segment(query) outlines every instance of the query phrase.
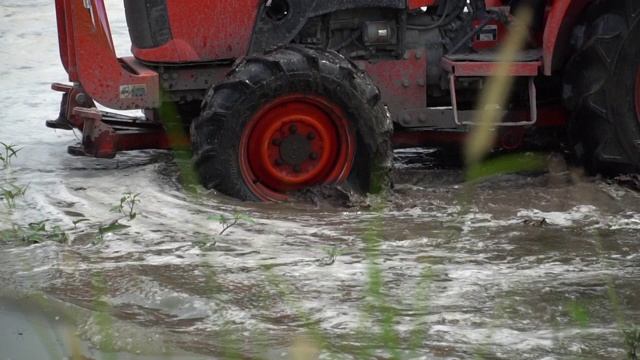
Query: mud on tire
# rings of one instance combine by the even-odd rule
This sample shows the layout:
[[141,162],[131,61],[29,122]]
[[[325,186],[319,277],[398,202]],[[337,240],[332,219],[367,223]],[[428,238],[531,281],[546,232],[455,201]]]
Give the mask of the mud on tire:
[[209,90],[203,102],[201,115],[192,122],[191,133],[195,167],[203,186],[243,200],[276,201],[286,199],[288,192],[315,185],[346,181],[361,191],[375,193],[388,186],[392,160],[391,137],[392,126],[388,112],[381,102],[378,89],[368,76],[356,68],[354,64],[332,51],[294,46],[287,46],[241,60],[228,75],[226,81]]
[[636,0],[611,0],[597,4],[588,10],[574,33],[572,41],[577,50],[566,67],[564,93],[565,102],[572,114],[568,124],[568,130],[570,141],[578,158],[590,172],[608,175],[640,171],[640,3]]

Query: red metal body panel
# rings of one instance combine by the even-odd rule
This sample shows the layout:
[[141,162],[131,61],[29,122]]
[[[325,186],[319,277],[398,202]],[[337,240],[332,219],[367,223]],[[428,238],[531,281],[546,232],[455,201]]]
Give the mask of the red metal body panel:
[[140,59],[152,62],[194,62],[227,59],[235,59],[246,55],[250,44],[253,30],[261,0],[219,0],[203,2],[202,0],[167,0],[168,14],[173,40],[157,48],[149,49],[132,49],[133,54]]
[[73,82],[77,82],[78,78],[75,55],[75,40],[73,36],[69,36],[69,34],[73,34],[73,22],[69,15],[71,14],[70,0],[56,0],[56,12],[58,28],[59,50],[62,63],[69,76],[69,80]]
[[438,0],[408,0],[408,4],[407,4],[409,9],[414,9],[426,6],[430,6],[435,4]]
[[159,79],[158,74],[146,68],[132,59],[128,59],[127,66],[134,71],[127,71],[115,54],[112,44],[110,31],[103,0],[88,0],[89,8],[85,7],[83,0],[56,0],[56,8],[65,10],[63,15],[59,14],[58,19],[64,18],[63,22],[58,25],[64,39],[60,45],[62,62],[69,73],[69,81],[80,82],[88,95],[101,104],[111,108],[120,109],[137,109],[158,107],[160,103]]
[[56,0],[59,42],[61,60],[73,85],[54,84],[52,88],[63,93],[59,123],[66,123],[83,131],[81,147],[72,147],[68,150],[74,154],[88,155],[98,157],[114,157],[116,151],[149,148],[166,148],[173,143],[162,126],[142,119],[131,119],[117,118],[103,119],[103,114],[95,109],[95,101],[110,108],[117,109],[149,109],[159,107],[161,103],[159,77],[157,73],[148,69],[132,57],[118,59],[115,53],[103,0]]
[[359,61],[360,66],[364,68],[366,72],[378,86],[382,97],[387,105],[391,113],[397,116],[406,110],[424,108],[427,106],[427,94],[426,90],[427,68],[427,55],[423,52],[419,50],[417,51],[408,51],[405,60],[388,60],[371,63],[363,61]]
[[[504,63],[496,62],[466,62],[452,61],[446,58],[442,58],[441,65],[447,71],[461,77],[466,76],[491,76],[495,74],[500,66],[504,65]],[[541,65],[541,61],[537,61],[533,62],[514,62],[509,64],[508,74],[511,76],[537,76]]]

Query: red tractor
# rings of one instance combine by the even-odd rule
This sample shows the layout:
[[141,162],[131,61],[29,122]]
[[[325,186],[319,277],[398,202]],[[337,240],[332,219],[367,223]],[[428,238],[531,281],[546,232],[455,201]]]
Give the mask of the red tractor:
[[[71,154],[113,158],[117,151],[150,148],[177,148],[191,145],[196,171],[203,185],[239,199],[273,201],[285,199],[291,192],[314,185],[347,181],[362,190],[375,192],[386,184],[392,164],[391,147],[459,144],[476,121],[478,99],[488,81],[504,62],[499,56],[501,45],[514,24],[513,7],[525,1],[473,0],[124,0],[133,57],[116,57],[103,0],[56,0],[60,55],[72,85],[53,84],[53,89],[63,93],[59,119],[47,122],[48,127],[82,130],[82,145],[68,148]],[[497,134],[496,148],[518,149],[539,129],[561,129],[578,158],[593,171],[621,173],[640,170],[640,0],[529,0],[535,12],[527,46],[517,52],[507,65],[507,75],[514,78],[512,89],[499,110],[500,119],[491,124]],[[143,109],[143,117],[129,117],[97,110],[96,103],[112,109]]]

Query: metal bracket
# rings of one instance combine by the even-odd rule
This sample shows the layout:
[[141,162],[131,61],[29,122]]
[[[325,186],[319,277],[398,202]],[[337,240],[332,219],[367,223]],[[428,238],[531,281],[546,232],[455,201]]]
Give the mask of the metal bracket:
[[[491,126],[496,127],[506,127],[525,126],[534,125],[537,121],[538,114],[537,113],[537,102],[536,89],[534,81],[534,77],[529,77],[528,92],[529,90],[530,116],[530,120],[526,121],[512,122],[502,122],[492,123]],[[462,121],[459,119],[459,115],[455,85],[456,76],[452,73],[449,75],[451,99],[455,123],[460,126],[469,125],[479,125],[474,121]],[[508,112],[503,110],[501,118]]]

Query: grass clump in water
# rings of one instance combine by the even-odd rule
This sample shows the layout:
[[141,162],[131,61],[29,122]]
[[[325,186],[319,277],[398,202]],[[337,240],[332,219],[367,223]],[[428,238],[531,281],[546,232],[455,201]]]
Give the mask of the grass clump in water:
[[17,153],[22,149],[16,148],[16,145],[12,144],[8,144],[3,142],[0,142],[0,146],[2,147],[4,151],[4,155],[0,153],[0,162],[4,165],[4,169],[5,168],[9,167],[13,158],[17,157]]
[[627,354],[628,360],[640,360],[639,354],[640,348],[640,329],[639,325],[629,329],[623,331],[625,345],[626,345],[628,349]]
[[125,192],[121,198],[119,204],[114,206],[109,210],[112,212],[117,212],[121,213],[127,217],[131,220],[135,219],[138,213],[134,209],[136,205],[141,202],[139,198],[140,193]]
[[8,187],[4,187],[0,188],[0,201],[9,209],[14,209],[16,205],[16,199],[20,197],[24,196],[28,188],[28,185],[24,186],[20,186],[13,184],[8,184]]
[[4,242],[8,242],[18,240],[28,245],[41,243],[47,241],[53,241],[64,244],[69,242],[70,238],[69,234],[66,232],[58,225],[53,226],[49,229],[47,229],[46,219],[42,221],[30,223],[25,227],[15,224],[8,230],[4,230],[0,231],[0,237]]

